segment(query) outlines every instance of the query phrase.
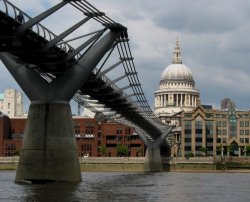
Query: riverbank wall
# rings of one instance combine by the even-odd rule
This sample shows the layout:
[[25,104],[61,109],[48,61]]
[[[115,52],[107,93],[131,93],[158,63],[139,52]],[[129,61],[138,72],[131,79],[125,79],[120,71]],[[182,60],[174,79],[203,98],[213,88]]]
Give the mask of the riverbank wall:
[[[189,159],[183,158],[162,158],[163,171],[172,172],[219,172],[223,171],[234,172],[250,172],[250,158],[238,158],[224,159],[223,161],[219,159],[215,159],[211,157],[194,157]],[[90,157],[86,158],[82,157],[84,158],[79,158],[80,163],[81,171],[86,172],[144,172],[144,157]],[[15,156],[16,157],[0,157],[0,170],[16,170],[19,158]]]

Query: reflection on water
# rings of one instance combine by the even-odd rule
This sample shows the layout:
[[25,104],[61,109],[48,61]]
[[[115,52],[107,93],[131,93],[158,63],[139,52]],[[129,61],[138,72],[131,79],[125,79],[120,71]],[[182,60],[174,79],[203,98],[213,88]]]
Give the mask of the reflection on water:
[[106,172],[92,173],[88,172],[82,173],[83,182],[77,184],[65,183],[33,184],[14,184],[15,171],[0,171],[0,201],[51,201],[55,202],[60,201],[74,201],[128,201],[187,201],[185,202],[202,201],[250,201],[250,196],[249,192],[250,184],[250,174],[238,173],[170,173],[166,172],[158,173],[120,173]]

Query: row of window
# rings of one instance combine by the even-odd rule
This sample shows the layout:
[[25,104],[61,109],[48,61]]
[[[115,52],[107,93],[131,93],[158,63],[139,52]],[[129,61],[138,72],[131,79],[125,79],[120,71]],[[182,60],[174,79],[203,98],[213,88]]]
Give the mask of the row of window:
[[[92,125],[94,124],[89,123],[91,124],[85,124],[85,133],[88,134],[94,134],[94,129],[96,128]],[[74,126],[75,134],[80,134],[80,123],[75,123]],[[126,127],[125,130],[125,134],[131,134],[131,128]],[[117,128],[116,130],[116,134],[122,134],[122,128]],[[98,126],[98,131],[102,130],[101,129],[101,126]]]
[[249,138],[240,138],[240,142],[243,143],[249,143]]
[[[216,124],[217,127],[227,127],[227,121],[217,121]],[[250,126],[249,121],[240,121],[240,127],[248,127]],[[213,128],[213,122],[211,121],[207,121],[205,122],[206,128],[211,129]],[[186,121],[184,125],[185,129],[189,129],[193,126],[192,125],[191,121]],[[199,129],[202,128],[202,121],[195,121],[195,128]],[[234,118],[232,121],[231,119],[231,122],[235,122]]]
[[249,121],[240,121],[240,127],[249,127]]
[[249,135],[249,130],[240,130],[240,135]]

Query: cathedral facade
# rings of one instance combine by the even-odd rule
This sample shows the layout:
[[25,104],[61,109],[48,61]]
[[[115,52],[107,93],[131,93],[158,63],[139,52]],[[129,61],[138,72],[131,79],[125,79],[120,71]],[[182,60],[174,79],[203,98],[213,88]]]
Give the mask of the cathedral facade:
[[186,65],[182,63],[181,50],[179,44],[178,37],[177,39],[175,48],[173,54],[173,58],[172,63],[166,67],[161,75],[159,89],[155,91],[155,113],[164,123],[171,124],[171,120],[170,117],[174,117],[182,112],[191,111],[198,106],[199,102],[199,91],[195,87],[195,82],[191,71]]

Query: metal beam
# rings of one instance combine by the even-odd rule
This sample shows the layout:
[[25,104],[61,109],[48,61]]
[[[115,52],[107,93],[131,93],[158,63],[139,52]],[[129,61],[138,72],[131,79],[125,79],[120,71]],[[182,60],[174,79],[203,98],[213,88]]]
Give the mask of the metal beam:
[[16,62],[14,57],[8,53],[0,53],[0,58],[8,70],[17,82],[28,97],[31,100],[43,100],[45,95],[46,95],[46,90],[48,86],[48,83],[39,75],[35,73],[32,69],[28,68],[23,64],[19,64]]
[[98,74],[96,77],[96,79],[98,79],[107,73],[112,70],[116,67],[120,65],[123,61],[120,61],[116,63],[105,70],[99,73]]
[[90,17],[86,17],[86,18],[82,20],[70,28],[65,31],[55,38],[48,43],[44,46],[43,50],[47,50],[51,48],[57,44],[57,43],[70,34],[75,30],[85,23],[90,19]]
[[110,32],[108,33],[94,44],[83,56],[77,63],[73,64],[71,68],[67,68],[64,72],[51,82],[52,84],[48,95],[48,99],[53,100],[70,100],[77,91],[77,90],[81,88],[84,82],[86,81],[93,70],[102,58],[113,44],[121,32]]
[[126,74],[122,76],[117,78],[117,79],[107,82],[103,88],[105,88],[112,85],[113,84],[119,81],[120,80],[121,80],[126,77],[128,76]]
[[72,53],[71,51],[68,56],[66,56],[63,62],[68,62],[70,60],[81,51],[93,42],[97,40],[97,39],[101,37],[101,35],[107,30],[105,29],[104,29],[100,31],[85,42],[77,48],[73,50],[72,49]]

